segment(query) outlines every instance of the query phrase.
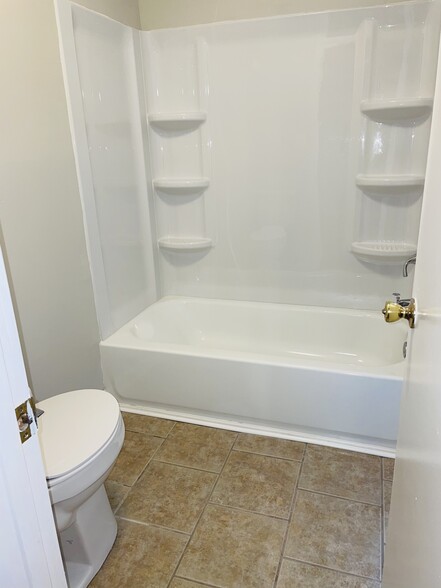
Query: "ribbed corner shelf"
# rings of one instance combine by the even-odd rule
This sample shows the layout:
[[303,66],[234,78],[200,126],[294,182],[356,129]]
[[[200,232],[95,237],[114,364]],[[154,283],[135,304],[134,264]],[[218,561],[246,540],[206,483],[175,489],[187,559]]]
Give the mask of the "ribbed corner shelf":
[[202,238],[198,237],[192,238],[182,238],[169,237],[165,238],[158,239],[158,246],[162,249],[173,251],[195,251],[207,249],[211,248],[213,246],[213,242],[211,238]]
[[418,98],[406,99],[376,100],[364,100],[361,104],[361,111],[374,120],[378,122],[390,123],[390,124],[416,121],[423,118],[427,118],[431,113],[433,105],[433,98],[419,97]]
[[399,241],[390,241],[383,240],[379,241],[365,241],[352,243],[351,249],[354,254],[363,261],[379,264],[401,264],[411,257],[416,254],[417,249],[416,245]]
[[171,112],[169,113],[153,113],[148,115],[148,122],[152,125],[167,131],[186,130],[198,126],[206,120],[206,113],[202,112]]
[[153,180],[153,185],[156,190],[171,194],[182,195],[201,192],[208,188],[210,182],[208,178],[160,178]]
[[420,188],[424,186],[425,176],[417,175],[373,175],[359,174],[356,178],[356,185],[360,187],[360,188],[373,189],[384,192],[386,194],[390,192],[399,195],[400,193],[398,189],[401,188],[405,192],[413,188]]

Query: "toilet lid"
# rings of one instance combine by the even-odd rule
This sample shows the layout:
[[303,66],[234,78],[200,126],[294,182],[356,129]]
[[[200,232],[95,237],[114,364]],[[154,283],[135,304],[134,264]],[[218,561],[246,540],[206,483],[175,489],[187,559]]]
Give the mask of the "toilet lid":
[[40,444],[47,478],[55,478],[66,474],[75,469],[88,460],[104,446],[111,437],[118,423],[120,412],[118,403],[114,397],[106,391],[93,389],[70,391],[37,403],[37,407],[45,411],[38,420]]

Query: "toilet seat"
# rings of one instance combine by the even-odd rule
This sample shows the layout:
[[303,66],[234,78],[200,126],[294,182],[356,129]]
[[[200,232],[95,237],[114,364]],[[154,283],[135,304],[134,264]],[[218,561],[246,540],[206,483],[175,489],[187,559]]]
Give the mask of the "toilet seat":
[[75,473],[86,467],[92,461],[110,444],[121,419],[119,405],[115,398],[110,394],[102,390],[86,389],[73,391],[58,395],[38,403],[37,407],[45,411],[39,419],[39,437],[48,485],[52,486],[65,480]]

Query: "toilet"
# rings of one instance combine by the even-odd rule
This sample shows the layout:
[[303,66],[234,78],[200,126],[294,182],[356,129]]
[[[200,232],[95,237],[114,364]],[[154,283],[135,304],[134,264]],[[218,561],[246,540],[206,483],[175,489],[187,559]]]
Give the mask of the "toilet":
[[122,447],[125,429],[118,403],[112,395],[103,390],[87,389],[63,393],[38,403],[37,407],[45,412],[38,418],[39,436],[49,491],[69,588],[82,588],[88,585],[102,565],[116,539],[117,525],[105,491],[104,483]]

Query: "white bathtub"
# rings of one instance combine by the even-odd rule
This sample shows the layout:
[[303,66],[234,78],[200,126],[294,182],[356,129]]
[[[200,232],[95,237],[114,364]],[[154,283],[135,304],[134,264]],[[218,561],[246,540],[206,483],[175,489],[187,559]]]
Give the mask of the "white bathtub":
[[386,454],[393,451],[397,434],[399,407],[404,368],[402,349],[408,332],[404,324],[387,325],[379,312],[191,298],[163,298],[100,344],[106,388],[117,397],[124,407],[137,411],[219,426]]

